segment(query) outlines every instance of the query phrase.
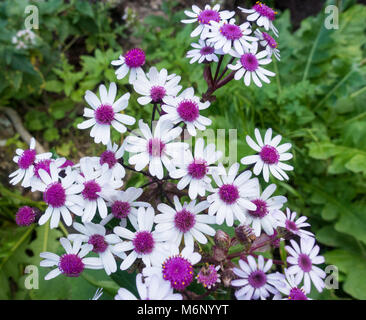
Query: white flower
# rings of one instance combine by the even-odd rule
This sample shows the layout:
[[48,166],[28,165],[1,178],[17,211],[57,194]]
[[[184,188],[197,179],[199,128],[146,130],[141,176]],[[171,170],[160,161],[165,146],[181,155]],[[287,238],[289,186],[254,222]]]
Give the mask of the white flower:
[[280,61],[280,52],[278,48],[277,47],[277,43],[268,33],[261,31],[258,28],[255,32],[255,35],[259,40],[260,45],[265,48],[268,53],[268,58],[272,58],[271,57],[273,54],[277,60]]
[[143,275],[149,278],[154,275],[157,275],[161,278],[170,281],[171,287],[178,290],[182,290],[186,288],[194,279],[194,273],[193,266],[201,260],[201,255],[194,251],[194,246],[186,246],[180,253],[178,247],[174,245],[165,245],[164,247],[166,259],[159,265],[157,266],[148,267],[143,269]]
[[196,140],[194,152],[194,158],[190,150],[186,151],[183,161],[176,161],[175,165],[179,168],[170,172],[169,175],[175,179],[181,179],[176,186],[180,191],[188,186],[189,184],[188,193],[191,199],[196,199],[197,195],[205,196],[207,190],[211,190],[211,180],[208,176],[215,167],[210,166],[223,156],[221,151],[215,151],[215,144],[209,144],[204,149],[204,140],[200,138]]
[[164,253],[162,249],[162,244],[167,238],[165,235],[159,234],[155,231],[152,231],[154,218],[154,209],[151,207],[146,208],[140,207],[137,214],[137,224],[132,224],[136,231],[132,232],[124,227],[118,226],[114,228],[114,233],[122,238],[128,240],[115,245],[114,252],[122,252],[131,251],[123,261],[120,266],[120,270],[126,270],[134,263],[136,259],[141,259],[146,266],[159,265],[164,258]]
[[104,85],[99,86],[100,99],[92,92],[87,89],[85,96],[86,102],[93,108],[84,108],[84,117],[91,118],[77,125],[78,129],[86,129],[92,127],[90,134],[90,136],[94,138],[94,143],[98,143],[102,142],[105,146],[110,140],[110,127],[113,126],[118,132],[122,133],[126,132],[127,129],[125,125],[133,125],[135,121],[134,117],[119,113],[127,107],[130,93],[125,94],[115,101],[117,90],[116,83],[111,83],[108,92]]
[[232,280],[231,285],[235,287],[242,287],[234,293],[238,300],[244,300],[259,299],[264,300],[269,297],[270,293],[275,294],[279,291],[275,288],[282,279],[277,273],[266,274],[272,266],[272,261],[270,258],[265,264],[263,256],[258,256],[258,265],[253,257],[254,256],[247,256],[248,263],[247,263],[240,259],[239,264],[240,268],[233,268],[233,272],[241,279]]
[[168,120],[175,124],[182,122],[186,124],[188,132],[192,136],[196,136],[196,128],[202,131],[206,130],[206,126],[211,125],[212,121],[208,118],[199,114],[200,110],[206,109],[210,106],[210,102],[208,101],[202,103],[199,97],[195,96],[193,88],[186,88],[180,95],[176,97],[168,97],[166,100],[164,105],[162,105],[162,110],[166,112],[160,119],[163,121]]
[[217,54],[223,54],[222,50],[220,48],[219,50],[215,49],[213,45],[207,43],[203,40],[199,39],[199,43],[192,43],[191,46],[196,49],[194,49],[187,52],[187,58],[192,58],[190,61],[191,64],[197,61],[200,63],[205,62],[203,61],[212,62],[210,61],[218,62],[219,58],[218,60]]
[[326,273],[315,265],[324,263],[325,261],[324,257],[318,255],[320,249],[318,245],[315,245],[315,238],[311,237],[306,238],[300,238],[300,247],[294,240],[290,240],[292,246],[285,246],[285,248],[289,254],[287,258],[287,262],[291,265],[288,269],[288,273],[295,276],[294,280],[297,286],[304,278],[304,288],[306,292],[310,292],[311,288],[311,281],[319,292],[321,292],[325,286],[323,279],[326,277]]
[[52,157],[52,153],[43,153],[37,155],[35,150],[36,142],[33,136],[30,141],[30,145],[29,149],[25,150],[21,149],[20,148],[16,149],[16,156],[12,159],[18,165],[19,169],[18,169],[9,175],[10,180],[10,184],[15,185],[19,183],[22,179],[22,187],[26,188],[30,186],[30,182],[35,173],[34,170],[34,166],[37,161],[49,159]]
[[235,80],[239,80],[244,76],[244,85],[249,86],[252,78],[255,84],[259,87],[263,87],[262,86],[261,80],[266,83],[271,83],[267,76],[274,76],[276,74],[261,67],[261,65],[269,64],[272,60],[268,58],[268,53],[265,49],[257,54],[258,47],[258,43],[253,43],[253,47],[249,49],[249,52],[243,52],[241,53],[235,50],[231,50],[230,54],[238,59],[235,65],[229,64],[228,68],[236,71],[234,78]]
[[127,52],[124,56],[120,55],[118,60],[112,60],[111,64],[118,67],[115,73],[118,80],[123,79],[128,73],[130,70],[129,82],[131,85],[135,81],[137,76],[143,73],[143,69],[141,68],[145,63],[145,53],[142,49],[138,48],[133,48]]
[[82,158],[80,161],[80,166],[81,174],[77,176],[78,181],[81,186],[81,191],[84,201],[84,211],[82,217],[82,222],[91,222],[95,215],[97,208],[101,219],[106,218],[108,212],[106,203],[106,199],[115,193],[117,189],[122,186],[123,182],[115,181],[111,179],[111,171],[97,170],[93,169],[93,162],[88,159],[90,158]]
[[50,227],[55,228],[58,226],[61,215],[67,227],[72,224],[72,219],[70,211],[80,216],[83,214],[82,205],[83,207],[83,199],[79,194],[83,187],[76,183],[77,173],[72,172],[70,167],[66,170],[66,174],[65,178],[59,177],[58,171],[54,163],[50,163],[50,173],[42,169],[39,170],[40,179],[34,180],[32,183],[32,187],[36,190],[43,192],[43,198],[48,206],[45,212],[39,220],[39,225],[44,225],[51,217]]
[[201,39],[205,39],[209,30],[208,26],[210,25],[212,21],[219,22],[223,20],[228,20],[234,16],[235,12],[231,11],[232,12],[225,10],[220,12],[220,6],[221,5],[217,4],[211,8],[210,4],[205,6],[204,11],[195,5],[192,6],[192,10],[193,12],[186,10],[185,13],[190,19],[186,19],[180,22],[188,24],[198,22],[199,24],[193,31],[190,36],[195,37],[201,34]]
[[278,196],[270,197],[275,192],[276,188],[276,184],[270,184],[260,195],[260,188],[256,189],[254,193],[257,193],[250,197],[251,202],[256,206],[256,209],[250,210],[246,210],[246,224],[250,225],[251,224],[254,231],[255,236],[259,238],[262,229],[269,235],[274,235],[274,230],[278,224],[277,220],[275,219],[273,215],[276,210],[280,209],[287,200],[287,198],[283,196]]
[[279,144],[282,138],[279,134],[272,139],[272,129],[270,128],[265,132],[264,143],[258,129],[256,127],[255,132],[255,136],[258,143],[254,142],[250,136],[246,136],[246,140],[249,146],[254,150],[258,152],[258,154],[245,157],[241,159],[241,163],[245,165],[253,164],[255,163],[253,170],[255,175],[259,175],[263,170],[263,178],[267,183],[269,180],[269,172],[276,178],[281,181],[290,179],[284,170],[292,171],[293,167],[282,162],[283,161],[289,160],[293,157],[292,154],[287,152],[291,148],[291,144],[287,143],[280,145]]
[[[152,276],[148,281],[143,281],[143,277],[141,273],[136,276],[136,286],[141,300],[181,300],[183,299],[182,295],[177,293],[173,293],[173,288],[171,288],[170,283],[156,275]],[[131,292],[124,288],[120,288],[116,296],[115,295],[115,300],[138,300]]]
[[124,178],[125,174],[125,170],[123,166],[119,162],[120,159],[122,159],[124,152],[124,145],[121,145],[119,149],[118,146],[115,142],[112,147],[112,144],[110,140],[107,145],[107,150],[102,153],[99,157],[92,157],[91,160],[95,161],[95,168],[106,171],[111,171],[111,175],[112,179],[116,181],[120,181]]
[[99,300],[99,299],[103,294],[103,288],[98,288],[95,293],[91,300]]
[[181,127],[177,127],[173,128],[173,124],[169,121],[163,121],[160,119],[157,123],[153,135],[148,125],[141,120],[139,122],[139,126],[142,136],[130,135],[125,140],[126,143],[125,150],[131,153],[136,153],[129,158],[129,163],[136,166],[134,170],[141,171],[149,164],[149,172],[152,176],[156,176],[158,179],[162,179],[164,175],[163,165],[170,171],[175,169],[171,159],[182,157],[189,146],[187,143],[177,142],[171,142],[181,135],[182,129]]
[[291,213],[290,208],[286,208],[286,214],[279,210],[274,211],[274,217],[277,219],[278,223],[278,227],[280,227],[284,228],[288,231],[300,237],[314,237],[314,234],[309,231],[301,229],[302,228],[311,226],[309,225],[311,224],[305,222],[307,219],[307,217],[303,216],[295,220],[297,215],[296,211]]
[[[284,269],[285,276],[282,274],[277,273],[281,276],[283,280],[279,282],[276,288],[283,294],[287,297],[282,300],[312,300],[305,295],[311,292],[306,292],[304,288],[298,288],[293,275],[289,274],[288,269]],[[274,300],[277,300],[281,299],[281,295],[279,294],[274,297]]]
[[199,202],[196,206],[196,199],[188,203],[185,202],[182,206],[177,196],[174,196],[174,201],[175,209],[163,203],[159,204],[157,208],[162,213],[155,216],[154,222],[157,224],[155,228],[156,232],[163,233],[167,236],[174,245],[179,246],[184,236],[184,244],[187,246],[194,246],[194,240],[195,240],[202,244],[207,244],[207,239],[204,234],[214,236],[216,232],[212,227],[208,226],[208,224],[215,224],[215,218],[206,214],[198,214],[210,207],[207,201]]
[[144,97],[139,97],[137,100],[139,104],[144,105],[151,103],[158,103],[165,102],[166,98],[170,96],[176,96],[183,87],[177,84],[181,81],[181,77],[174,74],[168,75],[167,70],[162,68],[159,73],[155,67],[151,67],[149,71],[146,75],[142,73],[137,76],[137,80],[133,82],[134,90]]
[[[210,30],[207,34],[207,43],[213,43],[215,49],[221,49],[226,55],[233,48],[235,48],[237,52],[243,53],[247,50],[251,48],[254,42],[259,40],[255,37],[249,36],[252,32],[249,21],[239,25],[235,25],[235,19],[231,19],[228,21],[223,21],[219,22],[213,21],[211,23]],[[249,43],[249,41],[253,43]]]
[[111,213],[99,223],[105,225],[114,218],[120,220],[120,226],[126,227],[127,223],[127,216],[132,223],[136,223],[137,217],[137,209],[140,207],[147,207],[151,206],[148,202],[135,201],[143,194],[143,188],[138,188],[131,187],[124,191],[118,191],[110,196],[108,203],[108,206],[111,207]]
[[245,210],[255,210],[256,206],[250,201],[248,199],[257,193],[259,188],[258,178],[250,179],[251,175],[251,171],[246,171],[237,176],[239,168],[239,163],[234,163],[226,173],[222,166],[221,178],[214,169],[212,172],[212,176],[217,184],[218,188],[212,190],[213,194],[209,195],[206,199],[210,202],[210,206],[208,212],[209,215],[216,215],[216,223],[220,225],[226,220],[227,226],[232,226],[235,218],[239,220],[241,224],[245,222]]
[[75,222],[73,224],[73,228],[79,232],[79,234],[69,234],[68,239],[72,241],[80,241],[83,243],[88,243],[93,246],[92,251],[98,254],[101,261],[108,276],[109,275],[117,271],[117,265],[113,254],[118,255],[123,259],[127,257],[124,253],[118,254],[114,251],[114,245],[122,241],[114,234],[110,234],[106,235],[106,230],[104,226],[100,224],[96,224],[89,222],[82,224]]
[[57,266],[45,276],[45,280],[49,280],[56,277],[61,274],[63,274],[68,277],[78,277],[82,273],[85,268],[90,269],[103,269],[103,265],[99,258],[94,257],[84,258],[92,249],[94,247],[90,244],[81,245],[81,241],[75,241],[72,246],[71,243],[67,238],[61,238],[60,242],[66,252],[61,257],[53,253],[49,252],[44,252],[40,253],[40,257],[44,259],[40,262],[40,266],[45,267],[50,267]]
[[251,8],[253,9],[247,9],[239,7],[238,8],[244,13],[249,13],[247,20],[251,22],[255,21],[258,26],[260,27],[264,27],[267,32],[270,28],[274,33],[278,38],[278,31],[273,24],[273,20],[275,19],[275,15],[278,13],[274,11],[274,10],[266,5],[261,3],[262,2],[258,2]]

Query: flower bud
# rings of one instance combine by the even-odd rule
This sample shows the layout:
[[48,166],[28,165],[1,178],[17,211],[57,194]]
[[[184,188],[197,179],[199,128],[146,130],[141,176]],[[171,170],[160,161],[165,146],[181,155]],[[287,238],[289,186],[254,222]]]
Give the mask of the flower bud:
[[212,247],[213,251],[213,257],[216,261],[220,262],[225,260],[227,255],[227,249],[223,249],[223,248],[216,246],[214,246]]
[[214,239],[216,246],[221,247],[219,248],[225,249],[227,250],[230,246],[230,244],[231,240],[229,235],[225,232],[222,230],[217,230],[215,235]]
[[231,282],[235,277],[235,275],[232,269],[227,269],[225,270],[224,270],[221,277],[223,285],[226,287],[230,287],[231,286]]

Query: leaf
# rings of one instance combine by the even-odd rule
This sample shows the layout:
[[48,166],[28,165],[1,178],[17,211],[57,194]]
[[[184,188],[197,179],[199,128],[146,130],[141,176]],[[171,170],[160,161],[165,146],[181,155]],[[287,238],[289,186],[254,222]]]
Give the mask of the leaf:
[[365,173],[366,173],[366,155],[358,154],[357,154],[348,161],[345,165],[345,167],[353,172],[358,173],[362,172]]

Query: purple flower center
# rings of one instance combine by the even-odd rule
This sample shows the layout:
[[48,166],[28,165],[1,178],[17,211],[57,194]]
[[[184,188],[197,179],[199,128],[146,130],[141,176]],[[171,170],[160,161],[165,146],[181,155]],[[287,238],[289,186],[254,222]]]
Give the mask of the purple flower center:
[[60,258],[59,265],[59,269],[65,276],[70,277],[77,277],[81,274],[84,269],[84,264],[79,256],[75,254],[65,254]]
[[226,23],[220,28],[220,32],[226,39],[231,40],[237,40],[241,38],[243,34],[242,33],[241,29],[236,25],[232,24],[228,24]]
[[89,237],[88,244],[92,244],[93,245],[93,249],[92,251],[96,253],[101,253],[105,252],[108,247],[108,245],[106,241],[105,240],[104,236],[103,236],[99,234],[95,234]]
[[276,148],[272,146],[268,145],[264,145],[259,153],[260,157],[264,163],[271,164],[277,164],[279,160],[279,154]]
[[209,288],[214,285],[215,285],[218,279],[218,275],[217,270],[216,270],[214,265],[210,265],[206,268],[203,269],[205,270],[201,270],[197,276],[197,282],[201,283],[204,287],[209,287]]
[[298,288],[292,288],[290,291],[289,298],[287,299],[292,300],[308,300],[307,296],[306,295],[303,290],[302,290]]
[[108,105],[100,105],[95,111],[95,117],[96,121],[98,124],[107,125],[111,125],[111,123],[114,119],[115,114],[113,109],[112,106]]
[[29,150],[25,150],[18,160],[18,164],[21,169],[28,169],[34,162],[36,158],[36,151],[33,149],[27,149]]
[[162,271],[164,279],[170,281],[172,287],[178,290],[182,290],[186,288],[193,280],[193,267],[191,263],[180,255],[170,257],[163,263],[162,267]]
[[62,184],[57,182],[48,186],[46,190],[43,195],[44,201],[49,205],[55,208],[63,207],[66,201],[66,195],[65,190],[62,185]]
[[89,180],[91,181],[84,182],[84,188],[82,192],[82,195],[86,200],[93,201],[99,198],[99,196],[97,193],[101,192],[101,188],[99,184],[93,180]]
[[286,228],[290,231],[298,231],[298,227],[297,227],[296,223],[290,220],[286,220],[285,224]]
[[67,159],[60,167],[60,169],[63,169],[69,166],[74,166],[74,163],[70,160]]
[[211,22],[209,21],[214,21],[219,22],[220,20],[220,15],[218,11],[212,10],[203,10],[198,16],[198,22],[201,24],[208,24]]
[[153,102],[158,102],[162,101],[162,100],[166,94],[166,91],[164,87],[160,86],[153,86],[150,91],[150,95]]
[[141,231],[136,233],[134,240],[133,238],[133,243],[135,250],[138,254],[149,254],[153,251],[154,245],[154,240],[152,235],[151,232],[145,231]]
[[266,274],[262,271],[260,270],[256,270],[251,273],[248,278],[248,281],[251,286],[257,289],[262,287],[266,284],[267,278]]
[[271,37],[268,33],[264,32],[262,32],[263,37],[266,42],[267,40],[268,45],[272,48],[273,48],[273,49],[277,47],[277,43],[273,37]]
[[256,70],[257,69],[259,64],[257,59],[256,56],[250,53],[246,53],[241,56],[240,61],[245,70],[251,71],[251,72]]
[[35,176],[39,178],[40,180],[39,171],[41,169],[45,170],[50,176],[50,165],[52,161],[51,159],[45,159],[38,162],[34,165],[34,172]]
[[191,100],[183,100],[178,104],[177,111],[179,115],[183,120],[184,121],[188,122],[192,122],[198,118],[199,114],[199,108],[196,102],[195,102]]
[[204,46],[206,47],[202,47],[200,51],[200,54],[204,56],[209,55],[214,53],[215,49],[213,47],[209,46]]
[[175,226],[177,229],[184,233],[189,231],[189,230],[193,228],[196,222],[195,215],[185,209],[183,209],[183,210],[176,213],[175,216],[174,220]]
[[264,16],[268,18],[269,20],[273,21],[275,18],[276,12],[271,8],[266,5],[261,3],[262,2],[257,2],[253,7],[253,9],[257,12],[262,16]]
[[143,50],[139,48],[135,48],[130,50],[125,54],[125,62],[128,67],[133,68],[137,68],[143,66],[145,63],[145,58],[146,58],[145,54]]
[[201,159],[195,159],[188,167],[188,174],[192,176],[192,178],[197,179],[202,179],[207,174],[208,170],[207,162],[205,160]]
[[304,254],[300,254],[298,258],[298,264],[301,269],[305,272],[307,272],[311,271],[312,267],[312,262],[308,255]]
[[166,146],[159,138],[153,138],[149,140],[147,150],[149,154],[153,157],[161,157],[165,150]]
[[262,218],[268,214],[267,202],[261,199],[256,199],[251,201],[251,202],[257,206],[256,210],[249,210],[248,213],[252,216],[256,218]]
[[106,163],[108,164],[108,166],[110,169],[114,167],[117,162],[117,160],[113,151],[107,150],[103,152],[100,157],[100,164],[102,165]]
[[219,190],[219,196],[221,200],[227,204],[232,204],[236,202],[236,201],[239,197],[239,193],[238,189],[235,185],[231,184],[225,184],[221,186]]
[[28,226],[35,222],[35,213],[33,209],[27,206],[20,207],[16,215],[16,222],[18,226]]
[[112,205],[111,209],[113,216],[119,219],[126,218],[131,211],[131,207],[129,203],[127,202],[120,201],[116,200]]

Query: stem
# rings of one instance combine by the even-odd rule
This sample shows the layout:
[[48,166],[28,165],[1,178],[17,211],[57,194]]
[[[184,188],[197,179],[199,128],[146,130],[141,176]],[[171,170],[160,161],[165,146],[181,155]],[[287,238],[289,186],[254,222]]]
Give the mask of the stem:
[[218,82],[216,87],[215,90],[220,88],[221,87],[225,85],[229,82],[234,79],[234,74],[235,76],[236,71],[232,71],[229,75],[222,80]]
[[213,82],[214,82],[215,85],[216,83],[216,82],[220,68],[221,68],[221,65],[224,57],[222,54],[219,59],[219,60],[216,70]]
[[217,80],[217,82],[219,82],[225,74],[228,69],[228,65],[232,63],[233,62],[235,58],[233,57],[232,57],[226,66],[221,74]]

